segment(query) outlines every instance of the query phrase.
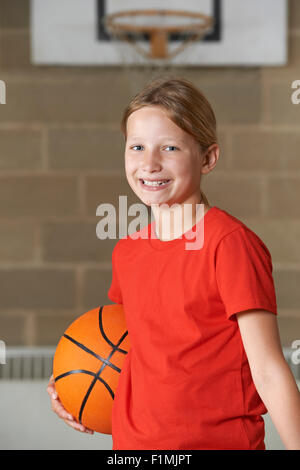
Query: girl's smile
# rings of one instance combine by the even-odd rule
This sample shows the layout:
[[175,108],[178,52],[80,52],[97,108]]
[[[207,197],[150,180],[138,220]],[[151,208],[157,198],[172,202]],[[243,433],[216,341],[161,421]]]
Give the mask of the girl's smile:
[[143,178],[139,179],[141,185],[144,190],[149,191],[159,191],[164,189],[168,187],[172,182],[173,181],[169,179],[165,180],[156,180],[142,179]]

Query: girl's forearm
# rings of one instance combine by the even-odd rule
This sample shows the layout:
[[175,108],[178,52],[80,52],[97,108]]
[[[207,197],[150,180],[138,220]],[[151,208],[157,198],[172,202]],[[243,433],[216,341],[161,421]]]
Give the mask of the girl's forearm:
[[257,374],[253,379],[257,390],[268,411],[273,422],[281,438],[286,450],[300,450],[300,393],[292,373],[283,357],[282,361],[266,365],[267,372],[263,374]]

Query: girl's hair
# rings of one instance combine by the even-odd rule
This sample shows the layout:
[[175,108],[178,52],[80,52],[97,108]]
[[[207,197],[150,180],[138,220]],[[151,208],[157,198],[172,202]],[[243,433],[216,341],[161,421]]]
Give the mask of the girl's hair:
[[[210,104],[201,91],[194,86],[188,79],[161,77],[153,80],[143,89],[132,99],[124,111],[121,123],[121,128],[126,141],[127,137],[127,120],[132,113],[143,107],[156,105],[164,108],[168,113],[169,118],[179,127],[186,132],[194,137],[199,144],[201,152],[205,152],[213,143],[218,143],[216,129],[216,120],[214,112]],[[205,204],[209,204],[205,195],[201,190],[202,200]]]

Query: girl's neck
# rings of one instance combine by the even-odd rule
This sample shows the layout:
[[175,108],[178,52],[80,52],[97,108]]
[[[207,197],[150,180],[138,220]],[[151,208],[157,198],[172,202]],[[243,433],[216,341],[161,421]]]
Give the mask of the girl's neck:
[[166,208],[153,210],[155,221],[155,226],[156,236],[163,241],[169,241],[180,237],[194,226],[206,213],[210,208],[209,204],[202,203],[202,197],[199,203],[180,204],[176,207]]

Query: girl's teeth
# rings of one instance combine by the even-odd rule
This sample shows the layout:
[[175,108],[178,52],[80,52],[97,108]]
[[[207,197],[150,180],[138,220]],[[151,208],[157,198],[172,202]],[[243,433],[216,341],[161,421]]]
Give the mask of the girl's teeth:
[[170,180],[166,180],[162,182],[150,182],[143,180],[143,183],[147,185],[154,186],[162,185],[167,183]]

